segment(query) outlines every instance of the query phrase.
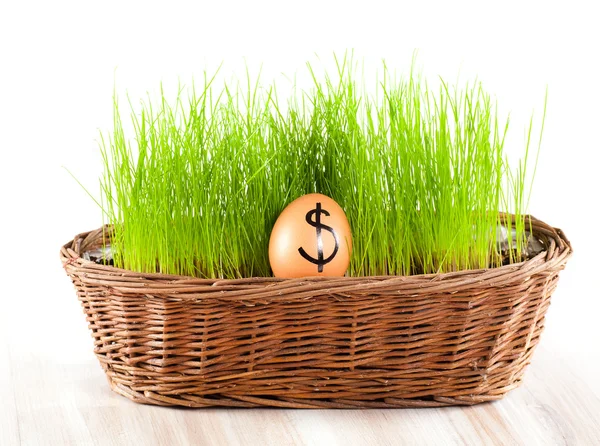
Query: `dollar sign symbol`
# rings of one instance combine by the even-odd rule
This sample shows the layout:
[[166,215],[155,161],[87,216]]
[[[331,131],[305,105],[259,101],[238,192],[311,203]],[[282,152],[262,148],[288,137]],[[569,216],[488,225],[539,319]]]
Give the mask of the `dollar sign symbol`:
[[[321,223],[321,214],[329,216],[329,212],[321,207],[321,202],[316,202],[316,208],[309,211],[306,215],[306,220],[308,224],[316,228],[317,250],[318,257],[316,259],[306,253],[306,252],[301,246],[298,250],[301,255],[308,261],[317,265],[319,273],[323,272],[323,266],[331,261],[337,254],[339,247],[339,239],[337,234],[333,228]],[[323,252],[322,229],[329,231],[333,235],[335,242],[335,246],[332,254],[324,260]],[[313,215],[315,215],[315,221],[311,220]]]

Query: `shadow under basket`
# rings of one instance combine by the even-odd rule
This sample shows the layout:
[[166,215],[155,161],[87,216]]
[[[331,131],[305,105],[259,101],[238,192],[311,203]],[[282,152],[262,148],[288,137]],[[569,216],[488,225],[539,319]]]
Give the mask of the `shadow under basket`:
[[60,250],[64,268],[74,284],[94,339],[94,350],[114,391],[136,402],[168,406],[205,407],[209,406],[315,408],[383,408],[469,405],[499,399],[520,384],[544,326],[544,317],[559,276],[573,250],[562,232],[530,216],[534,236],[542,243],[546,250],[525,262],[494,268],[432,275],[290,279],[254,278],[235,280],[210,280],[171,275],[138,273],[82,259],[83,253],[103,245],[103,234],[110,234],[110,226],[78,235]]

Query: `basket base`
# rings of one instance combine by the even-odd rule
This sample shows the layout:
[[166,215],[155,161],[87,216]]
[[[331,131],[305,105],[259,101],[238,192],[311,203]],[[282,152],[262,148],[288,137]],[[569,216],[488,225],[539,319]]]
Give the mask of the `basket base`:
[[[510,391],[522,385],[522,377],[515,379],[511,384],[500,389],[495,389],[494,393],[473,395],[464,395],[456,397],[435,396],[416,398],[405,398],[398,396],[399,392],[389,391],[390,396],[373,399],[320,398],[317,391],[313,398],[295,398],[234,394],[212,394],[208,396],[204,396],[192,393],[173,393],[165,394],[155,390],[135,390],[130,386],[123,384],[122,379],[115,380],[110,377],[114,374],[108,370],[107,379],[112,391],[136,403],[172,407],[204,408],[213,407],[268,408],[319,409],[357,409],[380,408],[420,408],[454,406],[468,406],[500,400]],[[386,392],[385,386],[381,387],[380,394]]]
[[[173,407],[205,408],[212,407],[268,408],[317,409],[371,409],[394,408],[427,408],[451,406],[470,406],[500,400],[507,394],[493,395],[480,395],[476,397],[451,398],[437,397],[429,400],[419,399],[383,398],[383,400],[369,401],[344,400],[272,399],[249,396],[237,396],[233,399],[202,398],[195,395],[167,396],[148,391],[143,392],[137,392],[123,385],[111,383],[111,387],[114,392],[136,403],[143,404]],[[520,387],[521,381],[514,384],[513,388]]]

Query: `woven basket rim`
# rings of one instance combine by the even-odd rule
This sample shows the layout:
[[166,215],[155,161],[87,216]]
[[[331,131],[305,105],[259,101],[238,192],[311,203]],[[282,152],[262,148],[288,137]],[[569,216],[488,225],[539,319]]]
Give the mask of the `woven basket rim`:
[[[153,286],[148,286],[148,282],[155,285],[157,293],[165,293],[169,287],[174,294],[191,292],[196,288],[209,286],[219,293],[239,286],[246,289],[250,286],[272,287],[274,292],[293,286],[297,290],[298,285],[305,284],[307,292],[314,288],[333,288],[337,293],[348,288],[355,290],[365,287],[365,291],[374,286],[378,288],[385,282],[385,287],[402,285],[405,290],[413,285],[414,293],[437,291],[450,291],[458,286],[462,289],[471,287],[498,286],[512,282],[520,277],[524,280],[531,275],[564,263],[573,252],[570,242],[561,229],[553,227],[530,215],[526,215],[527,225],[531,221],[532,233],[544,242],[546,249],[530,259],[521,262],[490,268],[461,270],[453,272],[411,275],[405,276],[397,275],[325,277],[314,276],[290,279],[271,277],[255,277],[232,279],[209,279],[180,275],[137,272],[108,265],[99,264],[82,258],[81,254],[91,247],[94,241],[102,238],[104,233],[112,226],[105,225],[95,230],[78,234],[61,248],[60,255],[63,266],[69,273],[78,271],[88,277],[92,276],[99,281],[119,282],[123,280],[122,292],[151,294]],[[137,290],[127,279],[135,279],[138,284],[145,281]],[[253,297],[245,293],[239,296],[241,300],[248,300]],[[193,295],[181,295],[180,298],[198,298]],[[236,291],[228,293],[230,298],[235,298]],[[509,217],[513,215],[500,213]],[[299,298],[306,297],[300,293]],[[203,294],[203,298],[210,296]]]

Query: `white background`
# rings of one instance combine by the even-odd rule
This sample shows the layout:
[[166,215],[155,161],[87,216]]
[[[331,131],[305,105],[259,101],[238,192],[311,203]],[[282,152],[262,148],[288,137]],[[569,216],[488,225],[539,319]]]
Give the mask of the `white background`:
[[[58,259],[59,247],[75,234],[100,226],[101,212],[61,166],[67,166],[89,188],[96,191],[100,162],[97,140],[100,130],[110,130],[113,85],[121,94],[127,90],[135,100],[147,91],[156,92],[161,81],[170,88],[216,69],[223,61],[222,74],[243,76],[246,63],[255,74],[262,64],[265,81],[303,71],[306,61],[332,63],[331,54],[353,49],[368,69],[377,67],[384,58],[389,66],[400,73],[408,72],[414,51],[418,49],[418,64],[427,78],[481,80],[485,88],[497,98],[502,111],[511,112],[510,152],[522,150],[524,129],[532,111],[540,115],[546,85],[549,91],[546,128],[530,210],[533,215],[565,231],[575,250],[552,301],[542,342],[591,377],[597,372],[599,348],[598,225],[600,98],[600,32],[594,2],[420,2],[312,2],[136,2],[116,1],[90,2],[0,2],[0,222],[1,232],[0,333],[15,345],[13,354],[32,354],[50,361],[59,345],[63,362],[92,357],[92,344],[78,303]],[[590,379],[589,385],[598,393],[598,384]]]

